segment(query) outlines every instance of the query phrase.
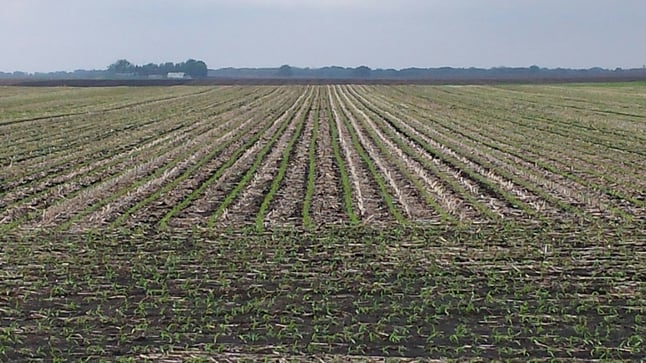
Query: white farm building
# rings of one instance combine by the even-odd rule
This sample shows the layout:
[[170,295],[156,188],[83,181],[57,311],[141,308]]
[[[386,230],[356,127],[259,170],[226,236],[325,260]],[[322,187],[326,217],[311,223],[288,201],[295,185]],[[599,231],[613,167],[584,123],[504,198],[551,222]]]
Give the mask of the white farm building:
[[170,79],[186,79],[191,77],[185,74],[187,73],[181,72],[171,72],[167,73],[167,78]]

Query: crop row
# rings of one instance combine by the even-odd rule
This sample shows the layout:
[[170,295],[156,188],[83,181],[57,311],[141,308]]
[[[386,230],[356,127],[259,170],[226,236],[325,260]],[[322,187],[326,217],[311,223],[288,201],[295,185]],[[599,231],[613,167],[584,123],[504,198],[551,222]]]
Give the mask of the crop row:
[[[47,107],[23,105],[31,120],[2,126],[8,145],[3,154],[0,230],[43,227],[70,230],[110,227],[178,228],[195,227],[220,228],[315,227],[332,224],[450,224],[491,223],[550,224],[562,221],[577,223],[629,223],[646,215],[643,162],[638,145],[645,137],[639,126],[639,112],[622,115],[622,93],[609,97],[607,108],[622,120],[615,126],[584,109],[596,98],[583,91],[557,105],[540,105],[541,99],[554,99],[557,92],[548,87],[527,96],[524,88],[502,87],[344,86],[181,88],[166,96],[164,89],[148,90],[140,101],[123,99],[128,93],[90,94],[97,99],[97,107],[82,106],[68,115],[47,119]],[[3,102],[17,102],[30,97],[7,96]],[[628,157],[623,164],[618,160],[619,150]],[[57,104],[45,96],[44,105]],[[565,139],[564,130],[570,130],[573,137]]]

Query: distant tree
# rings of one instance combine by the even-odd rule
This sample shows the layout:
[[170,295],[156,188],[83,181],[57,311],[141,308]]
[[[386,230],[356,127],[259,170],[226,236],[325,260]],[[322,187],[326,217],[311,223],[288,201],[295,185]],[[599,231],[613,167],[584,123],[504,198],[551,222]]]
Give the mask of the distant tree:
[[293,70],[291,66],[287,65],[283,65],[278,69],[277,74],[278,76],[283,77],[289,77],[293,76]]
[[358,67],[353,69],[352,74],[354,78],[366,79],[370,77],[372,71],[369,67],[365,66],[360,66]]
[[159,66],[153,63],[148,63],[148,64],[141,66],[137,66],[136,68],[136,72],[137,74],[146,76],[151,75],[159,74]]
[[108,71],[111,73],[134,73],[135,71],[135,66],[127,60],[125,59],[120,59],[108,67]]
[[175,64],[171,62],[165,62],[167,63],[160,64],[159,67],[160,74],[162,74],[164,75],[170,72],[175,72]]
[[182,71],[189,75],[193,78],[203,78],[207,76],[208,72],[208,68],[206,64],[202,61],[198,61],[194,59],[188,59],[184,64],[184,68]]
[[149,63],[141,66],[132,64],[127,59],[121,59],[108,66],[108,73],[115,74],[126,73],[131,74],[135,74],[139,76],[145,77],[153,75],[165,75],[171,72],[183,72],[189,75],[193,78],[202,78],[208,76],[208,68],[205,62],[192,59],[190,59],[185,62],[175,64],[171,62],[162,63],[158,65],[153,63]]

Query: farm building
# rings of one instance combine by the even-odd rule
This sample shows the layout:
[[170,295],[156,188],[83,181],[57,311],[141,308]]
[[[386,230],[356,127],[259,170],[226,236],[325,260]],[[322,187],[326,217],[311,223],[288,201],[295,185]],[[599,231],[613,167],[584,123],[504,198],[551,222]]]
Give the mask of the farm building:
[[191,77],[186,74],[187,73],[181,72],[171,72],[167,73],[167,78],[170,79],[187,79]]

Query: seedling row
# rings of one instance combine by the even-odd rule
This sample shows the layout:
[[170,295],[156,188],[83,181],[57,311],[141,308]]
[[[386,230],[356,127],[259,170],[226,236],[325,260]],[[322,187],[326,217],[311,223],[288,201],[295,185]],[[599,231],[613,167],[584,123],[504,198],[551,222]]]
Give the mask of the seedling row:
[[[560,88],[489,87],[329,86],[181,88],[102,92],[94,90],[72,92],[82,101],[75,107],[66,98],[70,90],[34,91],[34,95],[11,95],[0,99],[0,106],[14,114],[21,102],[36,101],[22,106],[21,116],[7,117],[3,123],[2,178],[0,226],[2,230],[45,228],[76,231],[97,228],[128,228],[134,226],[156,229],[195,227],[213,229],[317,228],[321,226],[371,224],[481,224],[485,223],[548,224],[565,221],[576,223],[621,223],[642,219],[646,211],[642,141],[646,140],[639,108],[632,113],[615,111],[616,125],[590,112],[586,106],[621,111],[642,94],[636,93],[623,104],[624,94],[608,92],[605,104],[587,88],[571,86],[572,95],[560,104],[542,104],[547,99],[557,102]],[[56,104],[68,113],[51,116]],[[96,100],[95,109],[86,102]]]

